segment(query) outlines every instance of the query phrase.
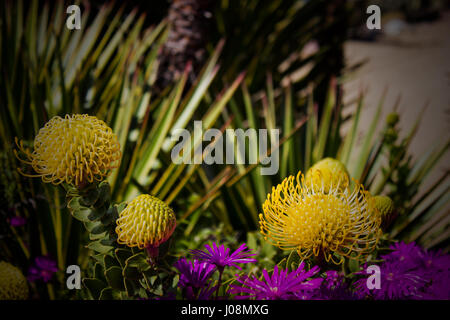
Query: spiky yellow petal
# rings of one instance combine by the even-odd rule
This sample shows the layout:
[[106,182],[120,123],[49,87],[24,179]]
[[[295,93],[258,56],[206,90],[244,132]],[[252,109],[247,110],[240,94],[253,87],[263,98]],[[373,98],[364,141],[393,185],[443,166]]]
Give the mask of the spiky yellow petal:
[[20,270],[14,266],[7,262],[1,261],[0,264],[0,300],[24,300],[28,298],[29,291],[26,279]]
[[95,181],[101,181],[110,174],[111,170],[119,166],[121,155],[120,147],[117,137],[105,123],[94,116],[76,114],[63,117],[56,116],[49,120],[40,130],[34,141],[34,148],[32,152],[24,148],[22,143],[17,143],[21,151],[26,155],[27,159],[20,159],[25,163],[30,164],[37,174],[32,176],[41,177],[43,181],[58,184],[64,182],[79,187]]
[[317,191],[321,191],[327,194],[330,189],[338,188],[344,190],[349,184],[349,175],[347,170],[345,166],[338,160],[331,158],[324,158],[311,167],[307,172],[305,176],[305,183],[313,188]]
[[116,233],[118,234],[118,243],[125,244],[130,247],[138,246],[141,250],[150,246],[157,247],[171,236],[176,226],[176,218],[172,209],[159,199],[150,195],[145,194],[139,196],[130,202],[125,209],[121,212],[117,221]]
[[[374,200],[358,183],[352,192],[349,188],[342,189],[339,185],[331,184],[327,194],[317,190],[306,182],[300,171],[296,177],[292,176],[288,177],[269,194],[263,205],[264,214],[260,214],[260,226],[262,234],[274,245],[282,249],[291,250],[295,249],[303,260],[315,256],[322,256],[327,262],[331,261],[336,264],[343,262],[344,257],[358,258],[374,249],[380,236],[380,224],[381,220],[374,207]],[[338,254],[340,258],[335,258],[334,253]],[[321,186],[324,181],[320,181]]]

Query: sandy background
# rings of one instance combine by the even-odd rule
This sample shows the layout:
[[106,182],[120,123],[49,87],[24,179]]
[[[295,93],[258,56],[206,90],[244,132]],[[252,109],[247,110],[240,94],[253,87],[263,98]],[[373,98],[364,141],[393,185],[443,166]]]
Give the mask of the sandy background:
[[[361,127],[362,131],[367,128],[385,88],[388,87],[382,116],[383,120],[393,107],[400,94],[401,96],[399,107],[401,133],[405,134],[412,125],[419,114],[423,119],[419,130],[411,145],[411,150],[416,157],[426,152],[429,148],[450,140],[450,11],[443,14],[442,19],[429,23],[423,23],[405,26],[398,35],[382,36],[377,42],[348,41],[345,46],[347,66],[350,66],[368,58],[368,62],[347,80],[344,86],[345,93],[344,101],[349,101],[357,97],[358,93],[362,88],[367,89],[365,96],[365,106],[362,112]],[[449,170],[450,152],[448,152],[439,163],[439,170]],[[436,171],[427,178],[426,185],[435,180],[441,173]],[[426,111],[422,112],[423,107],[428,101],[428,107]]]

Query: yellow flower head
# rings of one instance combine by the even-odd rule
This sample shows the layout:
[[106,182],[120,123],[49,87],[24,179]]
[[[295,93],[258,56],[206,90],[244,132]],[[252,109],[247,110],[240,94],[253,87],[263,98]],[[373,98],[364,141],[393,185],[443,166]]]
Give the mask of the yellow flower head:
[[390,218],[394,210],[394,204],[392,200],[387,196],[377,196],[373,197],[376,209],[377,209],[381,217],[382,222],[387,222]]
[[151,247],[157,247],[168,239],[172,234],[176,225],[176,218],[172,209],[159,199],[150,195],[143,194],[139,196],[130,202],[125,209],[121,212],[117,221],[116,233],[118,234],[118,243],[133,247],[137,246],[141,249]]
[[100,181],[109,175],[112,169],[119,167],[121,155],[120,147],[117,137],[105,123],[94,116],[76,114],[71,116],[67,115],[63,118],[56,116],[49,120],[34,139],[34,151],[32,152],[24,148],[22,143],[17,143],[21,151],[27,156],[27,160],[20,160],[31,165],[37,174],[32,176],[42,177],[42,181],[57,184],[64,182],[79,187],[94,181]]
[[315,191],[321,191],[325,193],[329,192],[330,188],[332,189],[339,188],[341,191],[348,187],[349,183],[349,175],[347,170],[345,166],[338,160],[331,158],[324,158],[318,162],[307,171],[305,178],[305,183],[313,187]]
[[28,298],[29,291],[26,279],[20,270],[7,262],[1,261],[0,264],[0,300],[24,300]]
[[[274,245],[282,249],[291,250],[296,249],[301,259],[307,259],[313,256],[323,258],[336,264],[342,263],[345,257],[358,258],[374,249],[380,236],[380,218],[374,207],[374,200],[358,183],[352,192],[349,188],[342,189],[333,183],[327,193],[320,192],[306,184],[303,176],[300,171],[296,177],[292,176],[287,178],[270,193],[263,205],[264,214],[260,214],[260,225],[261,233]],[[337,253],[340,257],[336,257],[333,253]]]

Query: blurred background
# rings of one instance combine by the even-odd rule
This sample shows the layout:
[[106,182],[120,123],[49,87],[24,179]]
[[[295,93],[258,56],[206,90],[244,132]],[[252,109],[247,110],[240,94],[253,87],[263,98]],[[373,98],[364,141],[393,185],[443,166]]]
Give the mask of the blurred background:
[[[354,17],[349,38],[344,45],[346,65],[355,65],[364,60],[363,65],[351,75],[345,85],[345,99],[353,100],[360,90],[365,90],[365,101],[367,108],[362,113],[363,128],[367,126],[384,91],[387,90],[384,112],[388,112],[396,106],[401,114],[400,127],[405,128],[420,114],[422,123],[411,145],[412,154],[417,157],[425,152],[430,145],[446,139],[450,136],[450,58],[450,14],[448,1],[417,1],[387,0],[385,1],[356,1],[362,13],[368,4],[376,4],[380,6],[382,14],[380,31],[370,31],[363,25],[357,23],[358,19]],[[439,163],[440,170],[447,170],[450,162],[450,154],[446,154]],[[434,172],[428,180],[433,180],[439,172]]]

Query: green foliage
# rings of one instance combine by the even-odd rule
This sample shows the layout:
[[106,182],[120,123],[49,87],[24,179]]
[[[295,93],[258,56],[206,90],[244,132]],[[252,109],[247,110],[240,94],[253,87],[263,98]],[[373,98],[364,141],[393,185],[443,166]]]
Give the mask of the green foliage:
[[[399,139],[398,114],[390,114],[385,124],[381,119],[382,99],[365,135],[359,138],[360,116],[364,106],[362,94],[357,102],[356,111],[346,118],[341,113],[345,106],[338,99],[339,79],[328,80],[325,64],[333,49],[321,43],[318,53],[306,58],[298,53],[311,40],[322,36],[315,13],[326,1],[276,1],[262,9],[256,1],[242,1],[235,7],[221,0],[217,20],[221,38],[226,37],[226,42],[215,38],[210,57],[193,85],[186,87],[189,64],[179,80],[157,95],[152,90],[157,75],[159,50],[167,38],[166,21],[149,28],[144,27],[144,16],[112,4],[102,7],[98,12],[83,10],[82,29],[74,33],[65,28],[64,2],[42,5],[34,1],[25,9],[23,1],[5,2],[1,4],[0,44],[2,48],[0,84],[1,194],[2,235],[1,254],[25,268],[35,256],[49,254],[57,260],[61,272],[70,264],[79,264],[85,273],[83,282],[87,290],[78,297],[94,299],[121,299],[150,298],[176,291],[178,278],[172,266],[175,259],[212,241],[225,243],[232,248],[244,240],[257,254],[259,265],[247,264],[242,272],[257,274],[276,265],[293,270],[300,262],[296,252],[283,252],[268,244],[257,230],[262,205],[271,189],[289,175],[308,170],[314,163],[325,157],[333,157],[343,162],[354,179],[359,180],[373,195],[388,194],[394,201],[398,217],[388,228],[379,249],[394,238],[417,242],[427,248],[443,248],[448,251],[448,216],[446,208],[450,196],[448,170],[424,191],[423,184],[450,146],[447,140],[418,159],[411,158],[410,144],[419,124],[418,120],[404,138]],[[120,167],[104,182],[84,190],[77,190],[70,186],[58,187],[20,176],[16,168],[32,173],[13,156],[14,137],[24,140],[29,147],[40,127],[52,116],[86,112],[104,120],[118,136],[123,156]],[[266,157],[279,152],[279,172],[272,176],[262,176],[259,172],[265,157],[258,158],[258,164],[210,165],[172,163],[169,153],[176,142],[170,138],[177,128],[192,130],[193,120],[203,120],[203,130],[216,127],[226,136],[226,129],[282,129],[279,145],[272,144]],[[171,239],[160,248],[160,262],[156,267],[148,263],[145,252],[116,244],[115,221],[127,202],[141,193],[150,193],[173,207],[177,215],[177,227]],[[63,274],[59,273],[57,280],[47,286],[36,285],[39,296],[75,298],[64,287]],[[15,208],[15,214],[27,218],[29,223],[21,229],[6,223],[12,215],[2,208]],[[224,23],[234,16],[236,20],[254,22],[244,35],[238,24]],[[298,79],[289,78],[293,73],[310,63],[314,65],[312,70]],[[317,97],[316,85],[325,80],[329,91]],[[259,154],[258,144],[252,141],[246,147],[246,154]],[[235,271],[226,271],[223,289],[231,284]],[[360,265],[351,259],[345,271],[356,271]],[[193,151],[202,143],[192,134],[190,144]],[[292,53],[297,55],[285,67],[279,68]],[[350,130],[342,137],[343,125],[348,123]],[[246,155],[235,153],[235,160]],[[382,126],[382,135],[375,135]]]
[[[216,27],[211,34],[213,44],[223,38],[227,40],[224,50],[224,63],[227,67],[221,70],[225,79],[230,82],[235,75],[242,70],[247,70],[246,83],[252,91],[257,92],[264,87],[266,80],[266,74],[269,70],[273,74],[274,82],[278,85],[282,84],[282,80],[292,82],[293,92],[297,92],[307,87],[309,83],[322,84],[326,87],[330,76],[342,67],[337,56],[346,37],[345,28],[346,17],[351,14],[347,9],[347,5],[334,6],[328,1],[321,0],[309,1],[276,0],[267,5],[255,0],[233,2],[222,0],[216,3],[213,14]],[[312,43],[319,48],[310,50]]]

